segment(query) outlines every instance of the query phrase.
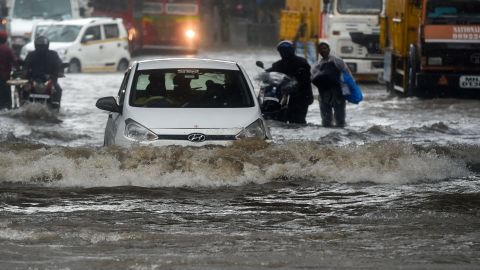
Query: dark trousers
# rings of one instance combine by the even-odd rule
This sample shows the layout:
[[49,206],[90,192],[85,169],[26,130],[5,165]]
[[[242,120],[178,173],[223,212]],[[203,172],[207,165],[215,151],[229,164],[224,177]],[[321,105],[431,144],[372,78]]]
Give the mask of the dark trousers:
[[12,102],[11,95],[11,89],[10,85],[6,84],[6,81],[0,79],[0,109],[5,109],[3,108],[11,109]]
[[322,125],[325,127],[333,127],[333,119],[335,119],[336,127],[344,127],[346,124],[346,101],[341,99],[334,102],[324,102],[320,99],[320,109],[322,121]]
[[56,80],[54,83],[55,91],[55,92],[52,97],[52,101],[58,102],[60,103],[62,95],[63,90],[60,86]]
[[290,102],[288,109],[287,107],[286,117],[286,121],[290,123],[299,124],[306,124],[306,118],[308,110],[308,109],[309,104],[304,101],[300,101],[292,100],[295,102]]

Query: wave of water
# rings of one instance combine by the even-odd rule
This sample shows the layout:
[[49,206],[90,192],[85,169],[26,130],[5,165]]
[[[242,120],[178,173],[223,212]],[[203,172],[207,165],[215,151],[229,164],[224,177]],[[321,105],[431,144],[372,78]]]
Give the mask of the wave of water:
[[16,183],[58,187],[101,187],[124,186],[157,187],[203,186],[207,187],[236,186],[252,183],[260,184],[276,181],[302,179],[323,182],[337,182],[346,183],[369,182],[388,184],[399,184],[423,181],[438,181],[455,177],[464,177],[472,175],[471,169],[480,167],[479,146],[422,147],[407,143],[394,141],[386,141],[357,145],[353,144],[344,146],[324,145],[312,142],[292,142],[281,144],[268,144],[262,141],[242,141],[230,147],[205,147],[201,148],[167,147],[160,148],[144,147],[135,147],[130,149],[116,148],[64,147],[42,145],[27,143],[0,143],[0,183]]
[[28,103],[17,109],[9,111],[4,114],[12,118],[21,120],[27,122],[31,122],[52,123],[57,124],[63,122],[60,118],[58,113],[51,110],[45,105],[38,103]]

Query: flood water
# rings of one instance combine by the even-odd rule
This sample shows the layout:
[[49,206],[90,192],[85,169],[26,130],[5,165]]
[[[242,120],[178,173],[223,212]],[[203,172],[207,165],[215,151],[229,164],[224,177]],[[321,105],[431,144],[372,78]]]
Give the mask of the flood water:
[[[102,147],[107,114],[95,108],[95,102],[100,97],[116,95],[123,74],[69,74],[59,82],[64,88],[61,113],[53,114],[40,106],[29,106],[13,111],[0,111],[0,269],[478,269],[480,264],[480,99],[434,99],[400,98],[388,95],[381,84],[362,84],[365,100],[360,105],[347,105],[347,127],[343,129],[324,129],[322,125],[317,101],[310,107],[306,127],[269,122],[274,143],[255,141],[239,142],[230,147],[165,147],[161,148],[139,147],[128,149]],[[260,71],[255,65],[255,60],[263,60],[268,67],[277,57],[273,50],[201,52],[200,57],[234,60],[243,65],[252,78]]]

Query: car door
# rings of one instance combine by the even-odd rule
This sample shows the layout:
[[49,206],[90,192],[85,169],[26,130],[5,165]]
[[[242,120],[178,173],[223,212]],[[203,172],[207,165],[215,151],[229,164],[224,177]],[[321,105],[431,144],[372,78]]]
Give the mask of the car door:
[[[119,127],[123,127],[125,120],[122,113],[110,112],[108,118],[107,125],[105,131],[104,144],[106,146],[115,144],[115,138],[117,135]],[[125,74],[117,96],[117,102],[122,110],[119,111],[123,112],[123,108],[129,77],[130,77],[131,69],[129,69]]]
[[104,45],[102,42],[102,34],[101,25],[92,25],[87,28],[84,33],[82,37],[81,44],[81,49],[80,60],[82,68],[82,71],[96,71],[102,67],[102,60],[104,49]]
[[121,57],[120,51],[123,50],[122,44],[122,40],[120,38],[120,32],[119,27],[117,23],[107,23],[103,25],[104,32],[105,34],[104,49],[108,52],[103,60],[103,65],[109,69],[116,70],[117,63],[118,63]]

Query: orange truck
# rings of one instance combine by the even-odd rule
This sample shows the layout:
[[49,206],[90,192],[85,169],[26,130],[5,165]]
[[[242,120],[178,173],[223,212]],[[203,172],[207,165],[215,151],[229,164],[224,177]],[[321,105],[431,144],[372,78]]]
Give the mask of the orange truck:
[[383,78],[389,91],[401,93],[406,96],[432,96],[446,93],[453,94],[464,92],[480,92],[480,1],[476,0],[386,0],[385,14],[381,15],[381,27],[380,44],[385,54],[385,61]]

